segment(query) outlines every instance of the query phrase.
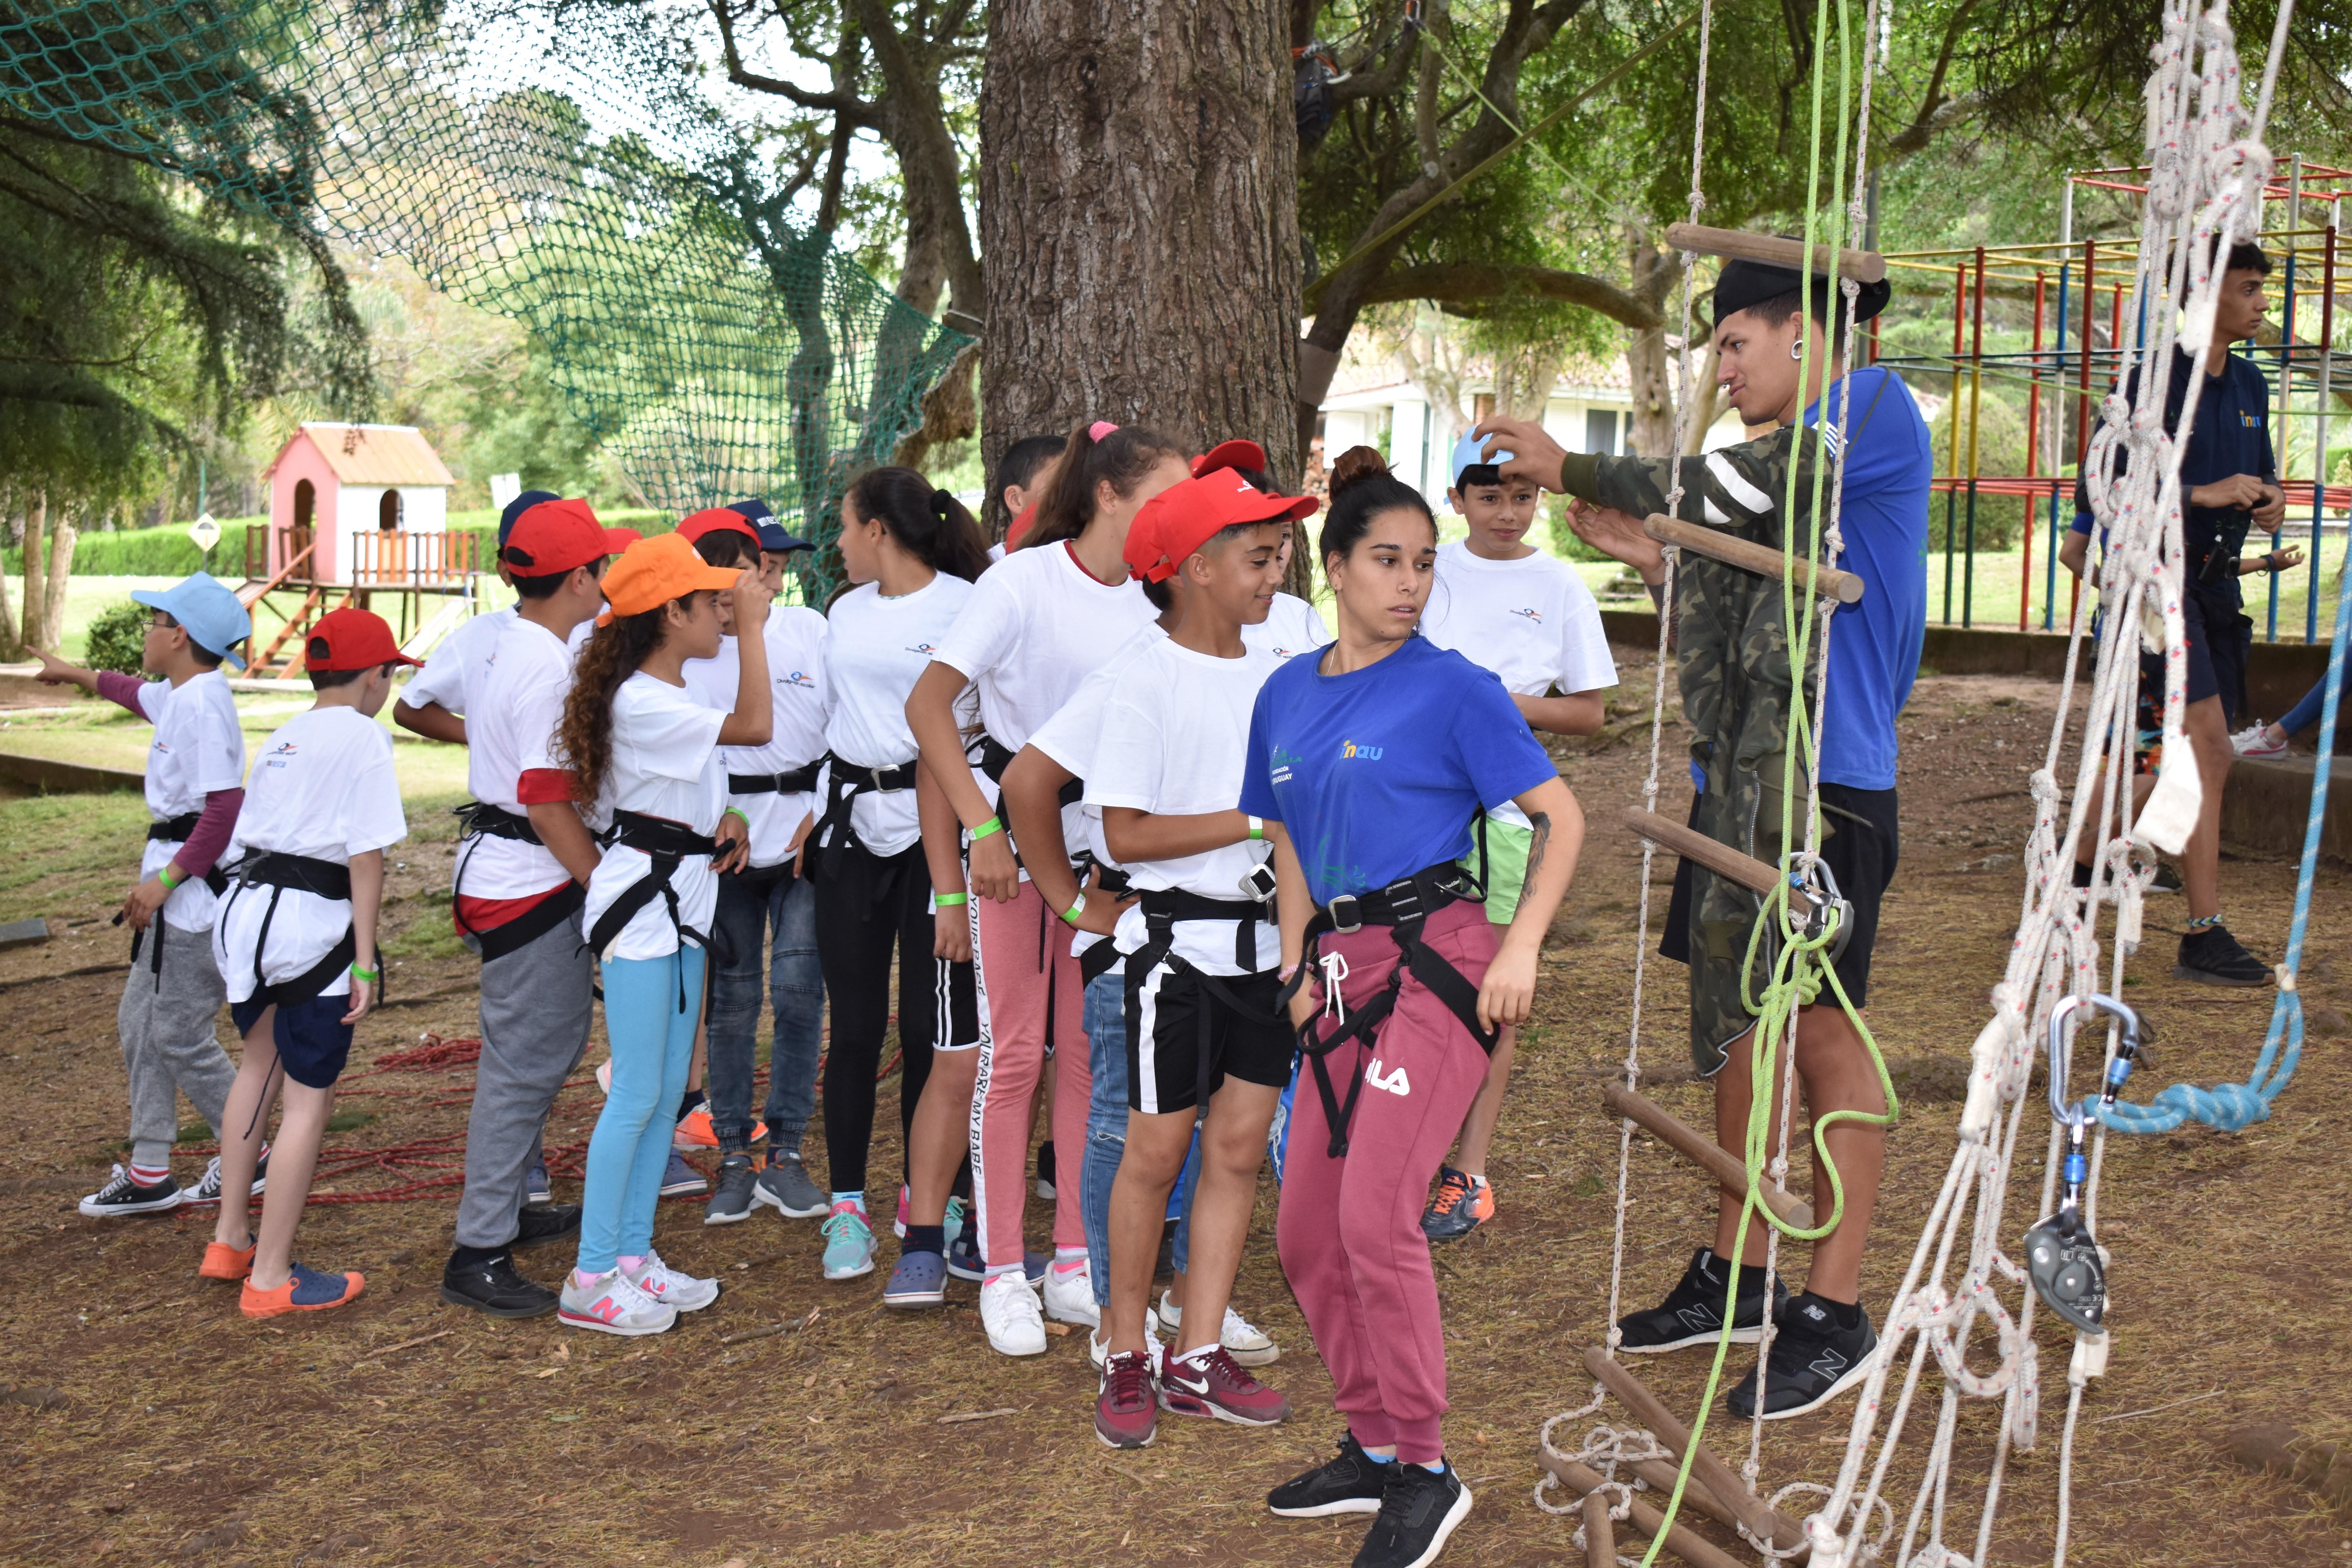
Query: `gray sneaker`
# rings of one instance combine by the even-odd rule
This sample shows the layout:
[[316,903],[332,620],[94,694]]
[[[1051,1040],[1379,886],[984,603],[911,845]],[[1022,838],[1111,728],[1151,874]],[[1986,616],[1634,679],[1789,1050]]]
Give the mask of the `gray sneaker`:
[[734,1224],[749,1218],[757,1173],[749,1154],[734,1153],[721,1159],[716,1186],[706,1209],[705,1223],[710,1226]]
[[784,1152],[771,1152],[751,1190],[751,1202],[774,1206],[786,1217],[803,1218],[824,1216],[830,1213],[832,1205],[830,1194],[807,1175],[798,1151]]

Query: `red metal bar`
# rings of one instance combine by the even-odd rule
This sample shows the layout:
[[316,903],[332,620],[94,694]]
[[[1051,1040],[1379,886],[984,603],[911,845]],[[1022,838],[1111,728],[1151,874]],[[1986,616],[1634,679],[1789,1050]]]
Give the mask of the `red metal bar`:
[[[2032,335],[2033,368],[2029,388],[2026,474],[2035,474],[2039,468],[2039,407],[2047,276],[2038,270],[2035,277],[2034,311]],[[2027,629],[2032,584],[2032,565],[2035,528],[2034,501],[2030,495],[2021,500],[2022,556],[2019,630]]]

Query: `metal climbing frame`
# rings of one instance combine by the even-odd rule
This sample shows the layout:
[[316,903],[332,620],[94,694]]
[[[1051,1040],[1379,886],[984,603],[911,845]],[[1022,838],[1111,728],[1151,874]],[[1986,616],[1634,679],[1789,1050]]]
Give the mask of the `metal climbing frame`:
[[[2016,629],[2063,630],[2081,585],[2068,585],[2067,616],[2060,616],[2058,548],[2072,522],[2074,464],[2122,364],[2138,239],[2072,238],[2075,188],[2142,195],[2145,170],[2091,170],[2068,176],[2063,237],[2053,242],[1888,253],[1888,268],[1904,269],[1913,289],[1948,287],[1952,302],[1949,353],[1882,353],[1881,321],[1872,323],[1864,348],[1871,362],[1904,372],[1921,389],[1941,377],[1955,410],[1932,489],[1942,500],[1945,542],[1936,618],[1965,626],[1978,625],[1976,557],[1980,503],[2014,499],[2023,508]],[[2310,539],[2301,621],[2287,636],[2317,640],[2324,531],[2346,527],[2352,511],[2352,484],[2327,482],[2330,420],[2352,415],[2352,366],[2334,363],[2337,295],[2352,289],[2352,246],[2339,241],[2352,171],[2307,163],[2296,154],[2265,190],[2265,205],[2284,205],[2280,225],[2257,237],[2273,261],[2273,340],[2242,348],[2271,378],[2277,402],[2273,413],[2289,526],[2270,536],[2273,550],[2287,537]],[[1981,415],[1985,383],[2026,387],[2024,473],[1985,474]],[[2005,334],[2024,345],[1987,349],[1987,300],[2032,304],[2030,334],[2011,326]],[[2281,574],[2265,574],[2264,637],[2281,637]]]

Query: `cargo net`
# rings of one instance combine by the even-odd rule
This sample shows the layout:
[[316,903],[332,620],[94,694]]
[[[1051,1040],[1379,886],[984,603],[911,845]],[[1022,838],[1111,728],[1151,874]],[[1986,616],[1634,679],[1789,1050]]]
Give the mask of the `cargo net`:
[[0,99],[8,112],[58,134],[142,159],[265,215],[318,254],[331,241],[406,259],[436,288],[519,322],[546,344],[568,404],[653,505],[681,511],[759,494],[829,560],[842,489],[920,423],[920,400],[971,340],[907,306],[805,222],[752,140],[706,95],[691,63],[644,7],[408,4],[408,0],[34,0],[0,11]]

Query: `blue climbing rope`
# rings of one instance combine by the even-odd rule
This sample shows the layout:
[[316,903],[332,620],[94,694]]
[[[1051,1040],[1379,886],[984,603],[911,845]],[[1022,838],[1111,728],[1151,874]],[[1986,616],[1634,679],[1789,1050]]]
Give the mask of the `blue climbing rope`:
[[2084,1108],[2111,1130],[2128,1133],[2162,1133],[2194,1120],[2223,1131],[2238,1131],[2270,1116],[2272,1103],[2291,1081],[2304,1044],[2305,1022],[2297,975],[2315,882],[2338,717],[2340,688],[2347,658],[2347,630],[2352,630],[2352,538],[2347,538],[2326,686],[2309,812],[2284,968],[2288,983],[2279,990],[2265,1041],[2246,1082],[2221,1084],[2211,1088],[2175,1083],[2145,1106],[2119,1100],[2111,1108],[2102,1109],[2096,1097],[2086,1098]]

